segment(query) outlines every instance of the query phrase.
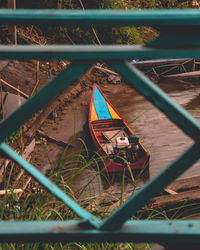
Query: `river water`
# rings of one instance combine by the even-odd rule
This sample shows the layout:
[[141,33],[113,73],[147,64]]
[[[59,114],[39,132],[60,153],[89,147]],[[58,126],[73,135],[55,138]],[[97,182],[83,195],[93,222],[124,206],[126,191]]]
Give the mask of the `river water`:
[[[151,178],[156,175],[171,162],[191,145],[194,142],[166,117],[167,116],[160,111],[140,94],[128,85],[123,84],[121,85],[113,85],[109,84],[100,86],[103,92],[114,106],[127,122],[134,120],[130,126],[131,126],[133,130],[140,138],[143,144],[150,152],[150,176]],[[180,83],[163,81],[157,84],[170,97],[177,103],[187,110],[190,114],[198,120],[200,120],[200,85],[192,84],[184,85]],[[87,114],[86,108],[84,112],[80,104],[81,100],[77,106],[77,121],[80,120],[77,124],[77,132],[81,132],[83,124],[86,118]],[[200,175],[200,169],[198,161],[197,163],[182,175],[181,178],[188,177],[196,175]],[[89,103],[90,93],[89,93],[81,98]]]
[[[140,138],[144,146],[149,150],[151,155],[150,160],[150,176],[151,178],[156,175],[171,162],[191,145],[194,142],[175,125],[160,111],[132,88],[126,85],[119,85],[116,87],[109,86],[104,89],[103,90],[111,102],[125,119],[128,122],[136,118],[134,122],[131,125],[134,131]],[[160,82],[158,86],[168,94],[174,101],[182,106],[194,117],[198,120],[200,120],[200,86],[190,84],[184,86],[180,83],[171,82]],[[181,176],[181,178],[188,177],[200,174],[199,162],[198,162]]]
[[[125,84],[114,85],[110,84],[103,84],[99,86],[103,92],[118,111],[127,122],[134,120],[131,125],[130,125],[135,133],[139,136],[142,143],[150,151],[150,178],[152,178],[156,175],[188,148],[194,142],[175,125],[161,112],[142,96],[131,87]],[[87,121],[88,111],[92,90],[91,90],[84,93],[62,111],[62,118],[57,121],[59,129],[50,131],[50,134],[60,140],[68,142],[73,136],[75,134],[82,137],[84,133],[84,129],[83,128]],[[158,83],[159,87],[166,92],[168,96],[183,107],[193,116],[198,120],[200,120],[200,85],[194,84],[183,85],[182,83],[170,82],[163,81]],[[93,174],[87,170],[81,176],[75,183],[75,191],[80,189],[86,185],[92,178]],[[200,175],[199,161],[178,178],[192,177],[190,176]],[[99,194],[105,190],[99,183],[99,178],[92,182],[93,195]],[[120,191],[120,181],[116,185]],[[88,194],[86,189],[83,195],[84,197]],[[89,193],[91,194],[91,187]]]

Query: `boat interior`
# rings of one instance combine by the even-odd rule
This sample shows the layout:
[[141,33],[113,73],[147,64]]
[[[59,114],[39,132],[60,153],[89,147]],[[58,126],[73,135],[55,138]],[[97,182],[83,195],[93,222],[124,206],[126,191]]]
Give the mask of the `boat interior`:
[[[97,139],[101,146],[105,152],[107,154],[111,156],[116,154],[118,152],[122,153],[123,152],[123,157],[127,158],[126,155],[128,153],[124,151],[124,150],[128,151],[128,147],[129,148],[129,152],[133,147],[129,141],[130,137],[133,136],[121,119],[107,119],[105,120],[100,120],[92,122],[92,125]],[[138,146],[137,146],[139,151],[140,147]],[[134,158],[129,156],[128,158]]]
[[116,137],[123,137],[128,136],[128,132],[130,133],[126,127],[122,120],[118,119],[107,119],[103,120],[92,121],[92,126],[98,141],[99,141],[100,144],[113,143],[115,143]]

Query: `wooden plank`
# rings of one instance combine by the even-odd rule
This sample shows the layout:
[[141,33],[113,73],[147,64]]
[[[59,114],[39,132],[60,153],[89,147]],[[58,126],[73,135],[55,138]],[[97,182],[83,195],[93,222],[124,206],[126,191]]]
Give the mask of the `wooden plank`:
[[144,67],[145,66],[151,67],[153,66],[164,65],[171,66],[169,65],[173,66],[175,64],[179,64],[183,62],[188,59],[155,59],[151,60],[146,60],[136,61],[132,61],[130,62],[132,65]]
[[168,193],[172,195],[174,195],[178,194],[178,193],[171,189],[167,188],[163,189]]
[[168,188],[173,190],[177,192],[178,192],[191,189],[200,189],[200,176],[193,176],[195,177],[191,177],[183,179],[179,179],[175,181],[171,184],[168,187]]
[[180,78],[184,79],[189,78],[196,78],[200,77],[200,71],[192,71],[194,72],[189,72],[177,74],[167,75],[164,76],[167,78]]
[[123,137],[125,136],[123,131],[117,130],[113,130],[109,131],[105,131],[101,133],[107,138],[105,139],[112,141],[110,142],[115,143],[116,136],[117,137]]
[[165,189],[164,190],[170,194],[166,195],[161,195],[154,198],[151,203],[151,207],[154,208],[165,208],[169,207],[176,206],[183,203],[196,203],[200,202],[200,176],[193,176],[195,177],[190,177],[183,179],[179,179],[175,181],[171,184]]
[[177,205],[181,203],[191,203],[195,202],[196,203],[200,202],[200,190],[198,189],[196,190],[192,190],[183,192],[173,195],[165,195],[159,196],[154,198],[152,202],[152,208],[164,208],[171,207]]
[[107,74],[111,74],[114,75],[119,76],[119,74],[115,72],[105,68],[100,67],[96,65],[94,65],[93,68],[95,68]]

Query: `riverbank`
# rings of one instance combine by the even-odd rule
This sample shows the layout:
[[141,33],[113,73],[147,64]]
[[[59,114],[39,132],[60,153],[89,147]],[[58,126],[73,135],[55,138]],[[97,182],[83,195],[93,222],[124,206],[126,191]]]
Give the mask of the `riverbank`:
[[[49,104],[45,107],[26,123],[20,136],[13,144],[14,149],[20,148],[22,152],[26,151],[26,147],[32,142],[32,147],[29,157],[30,162],[43,173],[49,176],[58,170],[60,166],[61,159],[65,159],[64,170],[64,179],[77,198],[84,203],[88,210],[95,201],[95,207],[101,209],[96,203],[103,204],[105,200],[110,205],[106,205],[109,211],[127,198],[145,184],[140,180],[134,180],[127,176],[121,175],[115,178],[102,177],[96,170],[91,167],[87,169],[81,168],[82,164],[81,157],[85,159],[84,145],[83,143],[85,139],[84,127],[87,122],[88,111],[92,90],[92,86],[94,82],[98,83],[119,112],[128,122],[136,118],[131,126],[151,153],[150,172],[151,178],[161,171],[166,165],[169,162],[184,150],[188,145],[189,140],[160,112],[134,90],[123,82],[121,78],[117,78],[120,84],[114,85],[109,82],[112,71],[104,70],[98,70],[104,66],[103,64],[91,69]],[[28,81],[29,77],[36,74],[37,61],[25,62],[12,62],[7,65],[4,61],[0,74],[7,82],[11,82],[16,88],[20,88],[29,96],[35,85],[37,79]],[[170,97],[183,106],[198,119],[198,101],[193,108],[191,105],[199,97],[198,92],[198,86],[186,86],[167,82],[159,83],[159,85],[162,89],[167,92]],[[38,75],[41,82],[38,89],[47,84],[50,71],[53,79],[59,72],[67,67],[68,62],[61,62],[61,65],[57,65],[56,62],[40,62],[41,68]],[[185,174],[182,178],[195,175],[198,175],[198,163],[193,170]],[[20,177],[17,170],[12,177],[13,182]],[[33,180],[27,177],[28,183],[26,187],[32,188]],[[9,173],[1,171],[1,180]],[[75,156],[78,156],[78,163],[73,165]],[[106,193],[111,194],[112,198],[104,197]],[[22,188],[23,184],[19,184],[15,188]],[[4,158],[1,165],[5,166]],[[0,186],[6,186],[3,181]],[[67,144],[73,147],[67,147],[67,152],[66,149]],[[65,162],[73,162],[71,165]],[[114,79],[119,76],[113,75]],[[123,188],[122,186],[123,181],[125,183]],[[15,81],[13,80],[16,73]],[[11,91],[8,87],[7,91]],[[123,198],[121,195],[123,190]]]
[[[43,173],[48,175],[49,172],[53,169],[57,169],[59,160],[68,144],[72,144],[73,149],[70,148],[70,153],[75,150],[79,150],[80,144],[79,138],[83,136],[84,127],[87,121],[87,117],[91,95],[92,86],[94,82],[105,86],[108,85],[108,78],[111,74],[104,71],[100,71],[95,68],[92,68],[73,84],[64,91],[54,100],[36,114],[20,128],[20,133],[16,130],[16,135],[20,134],[20,136],[12,136],[12,140],[8,140],[13,148],[22,152],[26,151],[26,149],[31,150],[28,155],[30,163]],[[22,91],[28,96],[31,96],[31,94],[35,88],[37,81],[39,81],[37,91],[47,84],[49,80],[50,71],[53,79],[56,75],[67,67],[68,62],[61,62],[61,66],[55,62],[40,62],[38,67],[38,62],[36,61],[25,62],[13,61],[10,62],[4,61],[0,65],[0,78],[11,85],[15,88]],[[4,157],[1,160],[2,165],[1,170],[1,187],[5,186],[4,180],[8,173],[9,168],[6,163]],[[81,178],[83,181],[83,175],[85,175],[85,182],[77,187],[73,188],[79,190],[83,186],[87,184],[89,179],[94,177],[94,174],[90,169],[82,174]],[[2,85],[5,92],[10,92],[14,95],[19,96],[20,93],[7,85]],[[97,184],[95,179],[91,185],[100,185],[100,189],[97,193],[101,192],[102,188],[101,180],[97,178]],[[13,182],[20,177],[17,170],[12,177]],[[28,185],[31,185],[32,180],[31,177]],[[113,79],[120,80],[114,75]],[[95,195],[97,188],[93,188]],[[84,197],[87,192],[87,188],[83,195]]]

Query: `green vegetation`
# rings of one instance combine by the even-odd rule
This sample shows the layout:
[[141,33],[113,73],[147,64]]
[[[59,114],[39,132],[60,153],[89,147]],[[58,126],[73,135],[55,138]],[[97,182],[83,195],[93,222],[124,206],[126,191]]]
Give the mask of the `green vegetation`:
[[[72,27],[58,27],[41,26],[37,27],[39,35],[47,37],[48,43],[73,44],[143,44],[147,42],[157,35],[156,31],[151,28],[147,27],[140,28],[134,27],[92,27],[88,28]],[[17,8],[40,9],[82,9],[83,7],[86,9],[152,9],[175,8],[188,8],[192,2],[188,0],[185,1],[175,0],[159,1],[161,0],[139,0],[135,1],[129,0],[100,0],[102,1],[94,0],[90,1],[82,0],[46,0],[30,1],[18,0],[16,4],[17,4]],[[3,0],[0,0],[0,6],[7,8],[7,1]],[[22,43],[27,42],[22,40]],[[96,33],[95,35],[94,30]]]
[[[14,193],[14,189],[22,187],[26,179],[25,173],[15,184],[15,178],[16,174],[19,170],[18,166],[13,163],[7,169],[6,181],[3,188],[6,190],[11,190],[11,194],[4,195],[0,202],[1,220],[63,220],[78,219],[77,215],[72,212],[68,207],[46,191],[39,185],[33,182],[29,188],[27,188],[21,197]],[[85,189],[96,180],[104,172],[100,165],[105,163],[96,151],[92,158],[84,140],[78,139],[81,145],[80,149],[71,151],[67,146],[58,162],[53,163],[49,161],[51,168],[48,174],[49,178],[55,182],[60,188],[82,206],[86,207],[91,200],[83,200],[80,198]],[[94,27],[102,44],[110,44],[114,43],[121,44],[142,44],[155,34],[152,30],[147,27],[142,28],[130,27],[110,28],[104,27],[98,28]],[[40,34],[48,38],[49,43],[64,43],[66,44],[74,42],[75,44],[84,43],[98,43],[91,28],[47,27],[41,26],[36,28]],[[187,1],[183,2],[172,0],[165,1],[151,0],[126,1],[120,0],[108,0],[98,1],[99,0],[88,1],[84,0],[83,3],[86,9],[106,9],[113,8],[117,9],[134,8],[184,8],[189,6]],[[150,249],[150,245],[139,246],[133,243],[129,244],[110,244],[106,243],[96,244],[86,244],[72,243],[64,245],[60,243],[50,244],[43,244],[39,243],[29,244],[16,244],[1,244],[0,249]],[[167,211],[151,209],[147,207],[132,219],[139,219],[145,217],[148,219],[177,219],[186,218],[184,210],[190,211],[194,215],[193,205],[199,204],[193,204],[188,207],[184,205]],[[48,8],[81,9],[80,1],[54,0],[24,1],[20,0],[17,3],[17,8],[35,8],[37,9]],[[81,187],[78,193],[74,193],[73,188],[74,183],[78,177],[80,177],[85,170],[89,170],[94,174],[86,185]],[[124,200],[124,188],[126,180],[125,173],[123,173],[122,178],[120,201],[120,205]],[[21,129],[9,137],[8,142],[12,143],[21,136]],[[102,212],[97,210],[94,214],[101,219],[109,214],[105,211]],[[6,8],[6,1],[0,0],[0,5]]]
[[8,144],[12,144],[13,143],[22,136],[23,130],[22,125],[17,131],[12,133],[9,137],[5,139],[5,142]]
[[[18,221],[29,220],[79,220],[78,216],[62,202],[55,198],[55,196],[49,193],[39,185],[33,181],[21,196],[18,194],[14,193],[14,189],[22,187],[28,177],[24,173],[17,182],[17,184],[15,179],[16,173],[19,173],[19,167],[13,163],[8,167],[6,181],[3,188],[6,190],[11,190],[11,194],[7,194],[2,197],[0,204],[0,211],[1,220],[14,220]],[[110,212],[105,210],[107,209],[99,210],[98,204],[94,211],[90,205],[98,196],[85,199],[81,198],[81,195],[89,185],[91,189],[93,182],[97,181],[100,174],[103,175],[103,169],[101,167],[104,161],[98,152],[90,152],[88,149],[84,140],[80,138],[75,139],[71,144],[79,142],[80,146],[77,150],[66,147],[58,161],[53,163],[49,161],[51,168],[47,176],[58,185],[61,189],[78,203],[96,216],[101,219],[108,216]],[[10,243],[6,244],[0,244],[0,249],[84,249],[120,249],[151,249],[151,245],[147,244],[143,244],[125,243],[121,244],[103,243],[84,243],[70,243],[66,244],[58,243],[29,243],[25,244]],[[135,216],[131,219],[176,219],[187,218],[186,215],[187,212],[193,213],[193,217],[196,209],[192,206],[185,205],[165,211],[160,209],[152,209],[147,206]],[[134,180],[123,173],[121,177],[121,192],[119,196],[120,204],[123,203],[126,196],[125,189],[125,184],[127,181],[135,186],[138,180]],[[80,187],[79,191],[75,193],[73,190],[73,186],[86,170],[90,170],[93,174],[85,185]],[[104,177],[109,183],[109,180],[106,175]]]
[[[62,202],[55,198],[55,196],[49,193],[39,185],[34,182],[25,190],[22,196],[14,192],[15,188],[22,188],[28,177],[24,173],[16,183],[15,177],[19,172],[19,167],[13,162],[7,169],[7,174],[3,189],[12,191],[10,194],[5,194],[1,200],[0,205],[0,211],[1,220],[13,220],[17,221],[26,220],[79,220],[78,216]],[[84,200],[79,198],[82,192],[97,179],[99,175],[103,173],[103,169],[100,171],[100,165],[104,162],[97,152],[94,153],[89,151],[83,139],[79,138],[77,139],[73,139],[80,143],[80,148],[76,150],[66,147],[58,161],[53,163],[49,161],[52,167],[47,175],[53,181],[67,194],[82,206],[87,207],[90,201],[91,200]],[[0,249],[81,249],[121,249],[122,245],[126,247],[126,249],[137,249],[135,244],[111,244],[106,243],[96,244],[86,244],[72,243],[64,245],[60,243],[49,243],[45,244],[37,243],[17,244],[13,243],[11,244],[0,244]],[[89,170],[94,173],[88,183],[81,187],[78,193],[76,195],[72,190],[74,182],[80,177],[85,170]],[[105,212],[94,213],[101,219],[109,214]],[[124,189],[124,174],[123,177],[122,193]],[[92,201],[95,197],[90,197]],[[42,145],[45,151],[46,152],[44,145]],[[91,152],[94,155],[91,157]]]

